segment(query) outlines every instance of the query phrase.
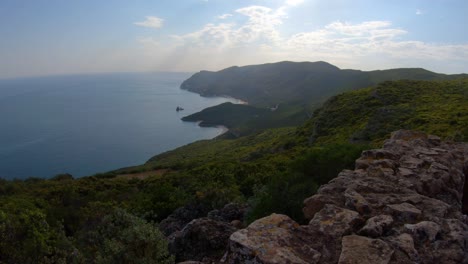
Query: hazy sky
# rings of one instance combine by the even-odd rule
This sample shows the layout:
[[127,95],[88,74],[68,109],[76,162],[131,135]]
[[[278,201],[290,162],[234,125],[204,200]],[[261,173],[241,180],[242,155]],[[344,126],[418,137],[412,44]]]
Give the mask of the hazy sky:
[[464,0],[303,0],[12,0],[0,0],[0,78],[41,75],[98,72],[131,71],[181,71],[218,70],[228,66],[254,64],[286,60],[299,61],[327,61],[341,68],[351,68],[367,70],[401,67],[421,67],[438,72],[451,73],[468,72],[468,1]]

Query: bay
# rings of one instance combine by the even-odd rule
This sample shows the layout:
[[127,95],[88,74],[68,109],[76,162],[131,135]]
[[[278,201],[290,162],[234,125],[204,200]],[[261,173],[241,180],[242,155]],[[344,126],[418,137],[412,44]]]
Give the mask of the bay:
[[[48,178],[61,173],[69,173],[76,177],[89,175],[129,166],[141,164],[154,155],[202,139],[210,139],[222,133],[222,128],[203,128],[194,123],[184,122],[179,119],[184,116],[227,101],[235,102],[237,100],[225,98],[207,98],[179,89],[180,84],[192,74],[186,73],[117,73],[115,74],[83,75],[0,80],[0,178],[6,179],[35,177]],[[176,106],[184,107],[184,111],[176,112]]]

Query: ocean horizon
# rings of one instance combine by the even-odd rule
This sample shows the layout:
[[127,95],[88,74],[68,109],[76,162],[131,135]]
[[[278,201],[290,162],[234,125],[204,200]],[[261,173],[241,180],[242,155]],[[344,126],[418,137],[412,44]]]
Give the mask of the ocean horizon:
[[[200,127],[195,123],[180,121],[182,117],[224,102],[237,102],[237,99],[217,97],[208,98],[180,89],[180,84],[192,74],[189,73],[117,73],[69,75],[5,79],[0,80],[0,121],[2,125],[0,132],[0,178],[9,179],[23,179],[31,177],[48,178],[64,173],[69,173],[76,177],[88,176],[120,168],[142,164],[155,155],[201,139],[210,139],[225,131],[222,127]],[[180,106],[185,110],[175,111]]]

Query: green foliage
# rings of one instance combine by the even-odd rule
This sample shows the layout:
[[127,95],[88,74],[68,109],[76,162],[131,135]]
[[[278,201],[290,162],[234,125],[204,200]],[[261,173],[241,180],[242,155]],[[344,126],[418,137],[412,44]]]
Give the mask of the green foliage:
[[121,209],[117,209],[110,214],[105,216],[91,228],[84,231],[80,234],[80,240],[86,242],[80,245],[83,252],[87,253],[87,259],[93,260],[97,263],[141,263],[145,264],[156,263],[154,264],[174,263],[174,258],[168,253],[166,240],[159,230],[153,225],[137,217],[132,215]]
[[304,174],[292,172],[286,173],[278,173],[271,175],[267,184],[263,186],[258,186],[253,195],[249,200],[251,208],[247,216],[247,222],[249,223],[259,218],[264,217],[273,213],[278,213],[285,214],[296,220],[296,221],[303,222],[304,220],[302,212],[302,201],[307,197],[315,193],[318,187],[318,186],[313,177]]
[[0,263],[71,263],[79,257],[77,254],[72,254],[75,250],[68,238],[65,235],[60,225],[52,228],[46,220],[46,214],[37,205],[33,204],[30,200],[18,198],[1,199],[0,216]]
[[361,145],[346,143],[339,144],[332,144],[319,147],[314,147],[309,150],[292,164],[292,169],[305,175],[312,175],[317,184],[321,185],[326,183],[335,177],[344,169],[354,169],[355,161],[360,155],[362,151],[371,148],[367,145]]
[[242,136],[255,133],[270,128],[274,128],[296,126],[302,124],[307,118],[306,107],[302,104],[296,103],[292,103],[277,105],[274,111],[267,108],[261,108],[253,106],[238,104],[226,103],[204,109],[200,112],[182,118],[183,121],[200,121],[199,126],[211,126],[222,125],[230,129],[224,137],[232,137],[236,138]]
[[285,214],[302,223],[305,221],[302,211],[302,201],[316,192],[318,186],[327,182],[338,175],[338,173],[344,169],[350,169],[354,168],[354,162],[360,155],[360,153],[368,146],[348,144],[335,144],[322,147],[316,147],[309,150],[303,155],[292,163],[289,170],[283,173],[273,173],[269,179],[266,185],[257,189],[254,196],[250,200],[252,208],[247,219],[249,222],[272,213],[278,213]]
[[325,105],[314,114],[314,118],[301,128],[303,134],[311,135],[311,140],[317,143],[348,142],[370,142],[376,145],[380,145],[384,139],[388,138],[390,133],[399,129],[409,129],[418,130],[448,139],[468,141],[468,79],[460,79],[449,81],[407,81],[385,82],[374,88],[363,89],[343,94],[330,99]]

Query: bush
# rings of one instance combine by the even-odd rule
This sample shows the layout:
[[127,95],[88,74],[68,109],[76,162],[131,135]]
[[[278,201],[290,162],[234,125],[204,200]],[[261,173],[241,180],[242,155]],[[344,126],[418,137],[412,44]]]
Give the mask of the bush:
[[93,228],[89,230],[85,230],[82,234],[78,236],[79,241],[82,246],[81,250],[86,254],[86,258],[90,260],[94,260],[98,263],[140,263],[144,264],[157,263],[174,263],[174,258],[168,252],[166,240],[159,230],[153,225],[147,222],[142,219],[128,213],[122,209],[116,209],[111,214],[104,216],[98,224]]
[[289,216],[300,223],[305,223],[305,219],[302,212],[303,200],[315,193],[320,185],[326,183],[338,175],[338,173],[344,169],[353,169],[355,160],[359,157],[362,150],[368,147],[363,145],[343,144],[335,144],[323,147],[310,149],[303,157],[298,159],[290,166],[290,170],[286,172],[277,172],[271,176],[268,183],[264,186],[256,189],[254,196],[250,200],[251,209],[247,217],[247,221],[250,222],[273,213],[278,213],[285,214]]

